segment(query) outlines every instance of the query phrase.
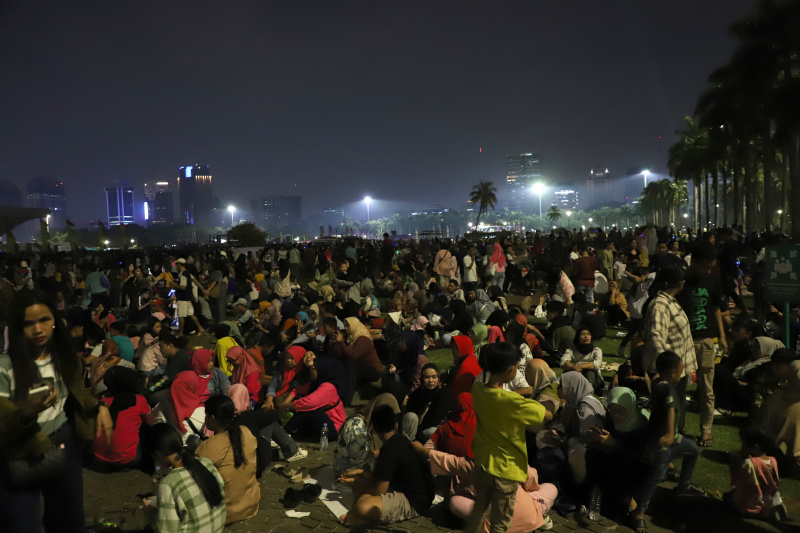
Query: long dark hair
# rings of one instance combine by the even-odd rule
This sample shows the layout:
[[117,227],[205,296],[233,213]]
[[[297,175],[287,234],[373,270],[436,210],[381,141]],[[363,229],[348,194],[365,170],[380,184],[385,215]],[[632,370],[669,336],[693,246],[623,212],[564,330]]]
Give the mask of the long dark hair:
[[59,314],[51,297],[41,290],[25,290],[17,294],[12,303],[9,324],[9,353],[14,374],[15,401],[25,401],[32,384],[41,377],[32,351],[24,333],[26,309],[34,305],[45,305],[54,316],[54,327],[53,334],[46,348],[50,354],[56,373],[62,378],[69,389],[74,389],[81,385],[83,366],[76,352],[63,319]]
[[153,316],[152,316],[148,318],[148,319],[144,333],[148,333],[155,338],[157,338],[157,335],[153,333],[153,329],[156,324],[160,322],[160,321],[157,317]]
[[218,395],[210,398],[205,402],[205,406],[206,416],[211,415],[226,428],[228,433],[234,458],[234,465],[236,469],[247,463],[244,453],[242,438],[243,439],[241,426],[235,419],[235,405],[232,399],[227,396]]
[[164,455],[179,454],[184,466],[200,489],[204,497],[211,507],[215,507],[224,502],[224,495],[214,474],[205,467],[195,455],[196,440],[190,440],[184,447],[181,435],[177,429],[167,423],[158,423],[153,426],[148,439],[148,448],[150,452],[158,452]]

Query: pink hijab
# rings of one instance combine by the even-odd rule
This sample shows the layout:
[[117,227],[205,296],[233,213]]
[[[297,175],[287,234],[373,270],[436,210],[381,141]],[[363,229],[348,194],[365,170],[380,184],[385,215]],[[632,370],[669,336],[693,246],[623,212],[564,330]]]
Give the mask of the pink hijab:
[[233,400],[235,407],[235,414],[238,415],[248,410],[250,406],[250,396],[246,387],[241,384],[232,384],[228,391],[227,396]]
[[505,268],[506,258],[501,245],[498,243],[494,243],[493,252],[491,256],[491,261],[497,264],[497,266],[501,271]]

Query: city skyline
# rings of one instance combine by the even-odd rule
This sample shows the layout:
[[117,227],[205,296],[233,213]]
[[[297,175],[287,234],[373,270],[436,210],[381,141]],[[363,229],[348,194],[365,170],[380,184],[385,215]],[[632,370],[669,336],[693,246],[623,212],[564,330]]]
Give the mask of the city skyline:
[[[189,161],[205,161],[214,167],[214,198],[246,209],[252,196],[302,196],[305,215],[322,212],[325,207],[356,203],[368,196],[385,201],[462,205],[473,185],[482,179],[502,184],[506,154],[516,150],[535,150],[545,157],[544,181],[553,184],[581,183],[591,165],[607,165],[619,176],[627,166],[646,165],[665,175],[666,152],[684,115],[690,114],[711,70],[728,59],[734,43],[727,34],[727,25],[754,9],[755,1],[652,4],[630,3],[563,5],[534,3],[464,6],[460,3],[359,4],[312,2],[282,6],[253,2],[222,6],[211,2],[176,2],[161,6],[155,20],[145,6],[132,8],[91,1],[74,10],[56,2],[4,4],[0,13],[4,31],[0,35],[0,179],[22,184],[35,176],[52,175],[65,183],[71,216],[81,225],[106,213],[102,188],[110,179],[136,184],[175,177],[173,169]],[[205,30],[203,41],[193,39],[198,27]]]

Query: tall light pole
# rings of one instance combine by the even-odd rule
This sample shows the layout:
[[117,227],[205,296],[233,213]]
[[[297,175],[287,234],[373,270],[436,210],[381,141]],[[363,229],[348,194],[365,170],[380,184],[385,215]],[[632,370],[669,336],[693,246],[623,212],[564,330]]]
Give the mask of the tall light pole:
[[368,196],[364,198],[365,204],[366,202],[367,218],[367,222],[371,221],[370,220],[370,204],[372,200],[371,197]]
[[571,219],[572,211],[568,211],[570,210],[566,211],[566,214],[568,218],[568,225],[567,230],[569,230],[569,226],[571,225]]
[[642,173],[644,178],[644,185],[645,189],[647,185],[647,177],[649,176],[650,172],[648,169],[644,169]]
[[231,225],[233,228],[234,222],[234,213],[236,209],[235,208],[233,205],[231,205],[227,208],[231,215]]
[[545,189],[545,186],[541,182],[537,182],[533,187],[533,191],[538,194],[539,198],[539,214],[540,220],[542,217],[542,195]]

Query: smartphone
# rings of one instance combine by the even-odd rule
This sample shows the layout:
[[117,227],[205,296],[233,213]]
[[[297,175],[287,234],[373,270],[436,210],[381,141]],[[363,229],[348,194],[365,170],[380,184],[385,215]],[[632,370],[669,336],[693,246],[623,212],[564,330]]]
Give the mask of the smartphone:
[[169,291],[168,296],[169,297],[170,297],[174,296],[176,291],[174,290],[176,289],[173,289]]
[[29,397],[32,397],[41,395],[47,397],[50,393],[50,386],[42,383],[38,383],[33,385],[29,392]]

